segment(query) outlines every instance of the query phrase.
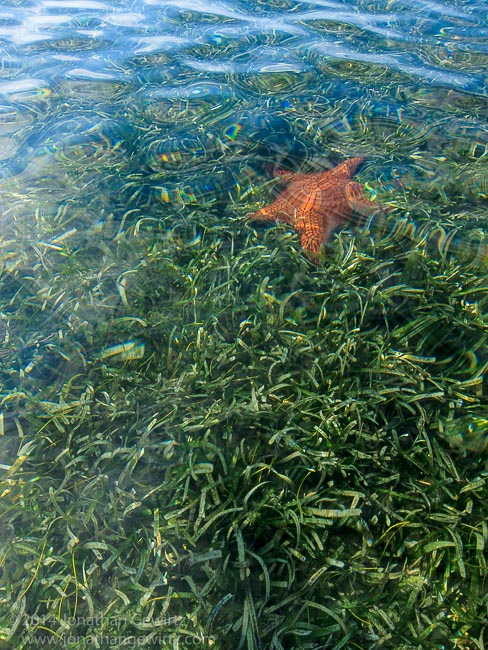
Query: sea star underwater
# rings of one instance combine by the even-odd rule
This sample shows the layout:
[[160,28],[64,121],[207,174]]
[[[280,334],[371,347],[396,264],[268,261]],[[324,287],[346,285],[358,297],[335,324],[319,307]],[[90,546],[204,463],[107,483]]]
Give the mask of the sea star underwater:
[[301,174],[282,170],[275,172],[275,176],[279,176],[289,184],[273,203],[248,216],[251,220],[278,221],[290,224],[299,235],[301,245],[305,251],[317,255],[322,247],[328,240],[335,229],[348,223],[354,210],[368,214],[380,209],[380,205],[362,196],[363,186],[351,179],[365,158],[355,157],[346,160],[334,168],[327,171]]

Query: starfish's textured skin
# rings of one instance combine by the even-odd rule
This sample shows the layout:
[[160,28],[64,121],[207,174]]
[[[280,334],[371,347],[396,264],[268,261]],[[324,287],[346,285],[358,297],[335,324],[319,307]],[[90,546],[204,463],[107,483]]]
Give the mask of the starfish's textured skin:
[[298,234],[304,250],[315,255],[319,253],[322,245],[328,241],[333,231],[338,227],[344,225],[350,220],[353,210],[369,213],[379,209],[378,204],[363,197],[362,193],[363,189],[362,185],[350,180],[364,159],[360,157],[354,157],[346,160],[335,168],[322,172],[308,173],[302,174],[280,170],[274,173],[288,184],[274,202],[249,215],[251,220],[280,221],[291,225]]

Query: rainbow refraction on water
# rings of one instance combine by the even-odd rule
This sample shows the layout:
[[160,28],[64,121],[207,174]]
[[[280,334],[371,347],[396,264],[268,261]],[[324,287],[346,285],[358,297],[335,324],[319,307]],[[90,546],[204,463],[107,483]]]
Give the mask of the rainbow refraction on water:
[[[148,647],[160,650],[195,647],[255,650],[481,650],[486,646],[488,477],[487,342],[488,266],[488,5],[483,0],[0,0],[0,649]],[[355,157],[349,174],[307,175],[337,168]]]

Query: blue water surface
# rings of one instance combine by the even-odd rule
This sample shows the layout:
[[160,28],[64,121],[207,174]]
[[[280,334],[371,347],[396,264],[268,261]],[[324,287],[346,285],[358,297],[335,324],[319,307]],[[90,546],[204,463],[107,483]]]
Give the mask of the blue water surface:
[[[4,196],[4,221],[37,208],[56,210],[67,201],[81,200],[96,212],[114,213],[119,219],[129,206],[148,208],[154,201],[180,207],[200,201],[252,201],[254,184],[269,178],[269,166],[322,168],[358,152],[375,162],[370,179],[382,198],[399,182],[406,193],[428,191],[427,200],[447,200],[454,178],[469,200],[485,199],[486,191],[488,28],[486,3],[477,1],[441,3],[421,1],[349,2],[295,2],[291,0],[240,2],[120,2],[49,0],[42,2],[1,2],[0,27],[2,65],[0,72],[0,190]],[[23,194],[22,208],[16,198]]]

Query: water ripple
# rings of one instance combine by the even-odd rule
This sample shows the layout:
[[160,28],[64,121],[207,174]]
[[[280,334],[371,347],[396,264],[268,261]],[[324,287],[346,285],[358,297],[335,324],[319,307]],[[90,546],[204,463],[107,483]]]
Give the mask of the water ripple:
[[[0,2],[0,37],[4,46],[0,68],[0,178],[30,184],[29,193],[40,198],[48,177],[51,189],[57,173],[64,188],[74,176],[95,203],[111,201],[110,212],[125,210],[127,202],[148,207],[154,199],[164,205],[251,199],[257,179],[266,180],[273,166],[317,169],[360,151],[375,161],[378,194],[401,186],[418,197],[433,187],[443,201],[458,201],[460,196],[483,196],[486,174],[479,168],[461,193],[453,191],[454,163],[484,165],[487,156],[486,119],[488,104],[488,25],[482,3],[475,0],[442,3],[431,0],[311,0],[300,2],[293,0],[118,0],[112,4],[100,0],[14,0]],[[111,185],[118,190],[112,195],[98,188]]]

